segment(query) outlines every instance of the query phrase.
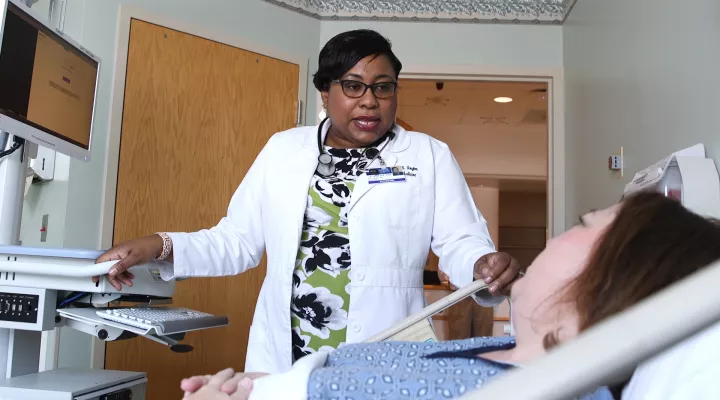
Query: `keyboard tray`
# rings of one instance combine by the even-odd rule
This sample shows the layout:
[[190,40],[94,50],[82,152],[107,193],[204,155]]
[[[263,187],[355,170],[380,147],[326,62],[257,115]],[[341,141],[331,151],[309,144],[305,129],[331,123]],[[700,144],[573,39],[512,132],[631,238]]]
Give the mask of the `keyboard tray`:
[[203,326],[195,326],[189,329],[173,331],[174,332],[158,332],[155,328],[145,329],[102,318],[95,313],[102,308],[65,308],[57,310],[58,314],[62,317],[74,320],[91,325],[103,325],[127,331],[142,336],[147,336],[151,335],[160,336],[175,334],[224,326],[228,325],[228,321],[227,317],[216,317],[208,320]]

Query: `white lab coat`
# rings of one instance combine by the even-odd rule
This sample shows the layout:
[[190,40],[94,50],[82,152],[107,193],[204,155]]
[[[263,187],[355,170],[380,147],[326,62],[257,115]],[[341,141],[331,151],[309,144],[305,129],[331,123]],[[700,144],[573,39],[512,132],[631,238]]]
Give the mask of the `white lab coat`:
[[[486,221],[477,209],[462,172],[447,145],[425,134],[406,131],[397,125],[396,136],[380,155],[387,166],[405,166],[406,182],[369,184],[365,174],[357,178],[348,216],[352,265],[347,336],[347,343],[359,342],[419,311],[426,305],[423,288],[423,269],[431,246],[440,259],[440,266],[456,287],[461,287],[473,281],[473,264],[483,255],[496,251],[488,231]],[[317,126],[296,128],[275,134],[261,151],[232,198],[227,215],[213,228],[192,233],[170,233],[174,251],[174,268],[163,272],[163,277],[202,277],[236,275],[256,266],[267,251],[267,274],[261,289],[250,331],[245,371],[275,373],[287,371],[292,363],[290,312],[293,273],[302,229],[310,180],[317,166]],[[486,304],[499,303],[503,298],[496,298]],[[377,159],[372,166],[380,166]]]

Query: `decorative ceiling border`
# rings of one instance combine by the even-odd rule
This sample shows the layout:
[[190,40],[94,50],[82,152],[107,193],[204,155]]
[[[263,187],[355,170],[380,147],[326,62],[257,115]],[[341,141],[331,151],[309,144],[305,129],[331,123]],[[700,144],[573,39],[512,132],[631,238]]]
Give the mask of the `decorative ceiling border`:
[[524,24],[546,24],[561,25],[577,0],[262,0],[318,20],[343,21],[387,21],[410,22],[467,23]]

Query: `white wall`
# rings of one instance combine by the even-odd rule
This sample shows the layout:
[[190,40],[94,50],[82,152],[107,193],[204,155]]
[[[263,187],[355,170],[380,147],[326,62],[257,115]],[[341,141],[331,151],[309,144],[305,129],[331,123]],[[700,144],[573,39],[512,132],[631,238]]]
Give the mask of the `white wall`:
[[[619,199],[625,185],[635,172],[675,150],[700,142],[706,145],[709,156],[720,162],[720,127],[717,116],[720,109],[720,76],[717,72],[720,66],[720,3],[716,0],[697,0],[690,2],[666,0],[605,0],[601,1],[578,1],[564,27],[564,55],[566,86],[567,186],[567,224],[573,224],[578,215],[591,209],[605,206]],[[624,146],[626,173],[623,179],[607,171],[607,157],[622,145]]]
[[[64,247],[64,233],[69,175],[70,159],[63,155],[56,155],[54,175],[53,180],[31,184],[26,188],[27,192],[24,199],[20,238],[23,246],[60,248]],[[40,241],[43,215],[48,215],[48,222],[45,242]]]
[[390,39],[395,53],[404,65],[430,65],[434,64],[479,65],[496,67],[523,68],[558,68],[562,66],[562,29],[558,26],[466,24],[394,22],[324,21],[321,26],[320,35],[320,49],[330,39],[337,34],[347,30],[365,28],[376,30]]
[[51,0],[38,0],[30,7],[34,10],[41,16],[47,19],[49,19],[49,14],[50,4]]

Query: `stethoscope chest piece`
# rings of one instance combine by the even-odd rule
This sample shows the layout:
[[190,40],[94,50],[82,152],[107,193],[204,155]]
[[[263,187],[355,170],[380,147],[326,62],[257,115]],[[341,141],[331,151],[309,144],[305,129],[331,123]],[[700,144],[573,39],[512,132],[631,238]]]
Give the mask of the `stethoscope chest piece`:
[[379,154],[380,153],[378,149],[374,148],[368,148],[365,152],[365,156],[369,159],[375,159]]
[[323,153],[318,156],[318,161],[317,172],[321,175],[326,177],[332,175],[335,171],[335,166],[332,161],[332,156],[327,153]]
[[326,153],[319,154],[318,161],[320,164],[329,165],[332,163],[332,157],[330,154]]

